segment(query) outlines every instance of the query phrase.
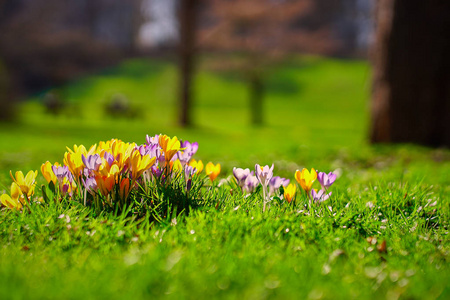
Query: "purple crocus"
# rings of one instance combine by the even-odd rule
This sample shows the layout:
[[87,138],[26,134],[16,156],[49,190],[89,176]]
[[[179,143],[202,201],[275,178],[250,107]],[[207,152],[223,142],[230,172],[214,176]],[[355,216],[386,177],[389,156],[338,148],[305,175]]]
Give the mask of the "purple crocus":
[[95,177],[87,177],[86,180],[82,179],[82,183],[86,189],[90,194],[94,196],[98,189],[97,183],[95,179]]
[[57,166],[53,165],[52,168],[53,172],[57,178],[60,183],[62,183],[65,177],[66,179],[66,176],[69,180],[69,177],[71,178],[71,176],[69,176],[70,173],[70,172],[67,166]]
[[186,182],[187,181],[196,173],[196,168],[193,167],[188,165],[185,165],[184,170]]
[[150,135],[146,135],[146,141],[148,145],[159,145],[159,136],[158,134],[153,137],[148,136]]
[[263,196],[264,200],[263,201],[263,212],[265,212],[266,203],[267,187],[268,184],[270,180],[273,176],[273,171],[274,165],[272,164],[271,168],[267,165],[263,167],[262,167],[258,164],[256,164],[255,167],[256,172],[256,176],[263,188]]
[[186,183],[186,188],[188,192],[191,189],[192,185],[192,177],[196,172],[196,168],[193,167],[188,165],[185,165],[184,170],[185,177]]
[[180,148],[184,149],[183,152],[184,152],[191,156],[191,157],[197,152],[198,148],[198,142],[195,142],[191,143],[188,141],[181,141],[180,146]]
[[150,157],[156,157],[157,155],[157,151],[159,146],[155,144],[151,144],[153,145],[141,145],[135,148],[140,152],[141,156],[150,155]]
[[158,165],[158,166],[163,167],[165,166],[165,157],[163,152],[158,148],[156,150],[156,161]]
[[115,159],[113,155],[111,153],[107,152],[105,152],[103,156],[106,161],[110,167],[111,166],[112,166],[113,163]]
[[238,185],[242,188],[244,187],[246,179],[250,174],[250,170],[247,168],[245,169],[233,167],[233,174],[237,181]]
[[154,165],[150,168],[151,170],[151,172],[154,177],[159,178],[160,178],[160,177],[162,173],[162,171],[158,166]]
[[64,196],[69,195],[69,197],[72,197],[73,193],[72,194],[71,184],[69,183],[64,183],[62,186],[61,190],[61,194]]
[[273,163],[271,167],[270,167],[267,165],[263,167],[262,167],[258,164],[256,164],[255,167],[256,172],[255,174],[259,181],[263,186],[267,187],[268,184],[270,180],[273,176],[273,170],[274,166]]
[[82,153],[82,160],[84,164],[88,169],[97,171],[102,162],[99,154],[89,155],[86,158]]
[[273,195],[275,192],[276,191],[282,186],[286,187],[290,182],[290,180],[288,179],[282,178],[278,176],[274,176],[276,177],[272,177],[269,181],[269,196]]
[[82,153],[82,160],[86,168],[84,170],[85,176],[92,176],[94,171],[98,171],[99,168],[102,163],[102,162],[101,158],[99,154],[89,155],[86,158]]
[[316,190],[314,189],[311,190],[311,195],[312,199],[316,202],[323,202],[328,199],[331,195],[331,192],[327,194],[325,191],[325,190],[322,189],[318,192],[314,191]]
[[254,177],[254,172],[252,171],[246,178],[244,182],[244,184],[242,188],[244,192],[251,193],[253,193],[259,183],[259,181],[255,175]]
[[197,142],[191,143],[188,141],[181,141],[180,146],[182,150],[178,151],[176,155],[174,156],[172,160],[173,160],[179,159],[183,166],[187,164],[195,154],[197,152],[198,148],[198,144]]
[[335,182],[336,178],[336,174],[335,174],[331,172],[327,174],[323,172],[319,172],[317,176],[317,178],[323,189],[327,189]]

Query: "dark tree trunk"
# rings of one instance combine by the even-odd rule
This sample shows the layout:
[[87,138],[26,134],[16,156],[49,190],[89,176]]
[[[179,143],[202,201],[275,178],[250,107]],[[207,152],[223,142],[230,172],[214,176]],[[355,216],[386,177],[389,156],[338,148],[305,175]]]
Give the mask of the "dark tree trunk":
[[2,63],[0,59],[0,122],[5,121],[14,121],[15,115],[14,104],[11,91],[10,82],[8,76],[8,72],[6,68]]
[[250,96],[250,100],[251,120],[252,125],[263,125],[263,110],[264,90],[264,86],[262,78],[259,74],[253,74],[249,76],[249,80],[250,90],[249,88]]
[[191,115],[192,97],[192,82],[195,51],[195,41],[196,19],[196,8],[197,0],[180,0],[180,21],[179,25],[180,31],[180,67],[179,65],[180,73],[180,120],[179,118],[180,125],[184,127],[192,125]]
[[431,146],[443,146],[450,147],[450,1],[444,0],[378,0],[376,14],[377,29],[376,34],[376,41],[373,53],[374,73],[373,89],[371,141],[375,143],[405,142],[421,144]]

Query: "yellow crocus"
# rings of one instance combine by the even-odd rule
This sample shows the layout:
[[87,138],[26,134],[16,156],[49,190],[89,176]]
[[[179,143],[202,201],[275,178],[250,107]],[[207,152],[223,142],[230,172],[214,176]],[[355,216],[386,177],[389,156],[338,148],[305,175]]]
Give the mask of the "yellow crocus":
[[115,183],[115,179],[113,175],[106,176],[98,175],[94,177],[97,183],[98,189],[101,193],[102,195],[106,197],[111,191]]
[[121,180],[119,187],[119,192],[121,199],[125,199],[127,198],[130,191],[130,182],[129,178],[125,178]]
[[[69,170],[75,178],[77,181],[80,176],[85,166],[82,160],[82,155],[86,155],[86,150],[84,147],[80,148],[81,146],[77,148],[74,148],[78,150],[77,152],[70,152],[70,151],[65,153],[63,162],[69,169]],[[84,151],[81,149],[84,148]]]
[[146,155],[142,156],[138,150],[135,150],[131,155],[129,158],[129,166],[131,170],[132,179],[135,180],[140,177],[143,173],[145,171],[148,169],[155,163],[156,157],[150,157],[150,155]]
[[306,192],[309,195],[313,182],[317,179],[317,173],[313,167],[310,172],[305,168],[303,168],[301,172],[298,169],[295,173],[295,179]]
[[196,169],[196,174],[197,174],[201,173],[204,167],[204,166],[201,160],[197,161],[194,159],[193,159],[189,162],[189,166],[190,166]]
[[294,197],[296,192],[296,185],[291,183],[284,189],[284,197],[288,203],[290,203]]
[[[52,164],[48,161],[47,161],[41,165],[41,172],[49,184],[51,180],[55,185],[57,181],[57,178],[53,171],[52,166]],[[58,162],[53,165],[55,166],[59,166]]]
[[11,171],[10,170],[10,175],[13,180],[19,187],[22,193],[28,197],[29,197],[34,194],[35,184],[35,179],[37,175],[37,170],[35,171],[29,171],[25,177],[21,171],[17,171],[15,174],[15,177],[13,176]]
[[180,160],[178,158],[176,161],[172,162],[171,160],[170,164],[171,162],[171,169],[173,173],[180,173],[183,169],[183,167]]
[[172,138],[171,138],[166,135],[160,135],[159,138],[159,144],[162,149],[163,150],[166,162],[169,162],[173,157],[180,149],[181,145],[180,142],[176,136]]
[[11,209],[15,209],[20,210],[22,207],[22,203],[24,203],[24,200],[19,186],[14,182],[13,182],[11,186],[11,196],[7,194],[4,194],[0,196],[0,202],[5,206]]
[[211,162],[210,162],[206,165],[205,170],[205,172],[208,177],[209,175],[210,180],[213,181],[216,179],[219,174],[221,170],[221,166],[219,162],[217,165],[215,165]]

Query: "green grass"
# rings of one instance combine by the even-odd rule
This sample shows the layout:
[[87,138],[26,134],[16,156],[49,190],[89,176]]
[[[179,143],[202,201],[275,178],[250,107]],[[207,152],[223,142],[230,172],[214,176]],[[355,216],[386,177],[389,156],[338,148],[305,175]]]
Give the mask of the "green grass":
[[[373,146],[367,145],[370,70],[366,62],[311,58],[304,58],[274,68],[267,79],[267,97],[264,105],[266,126],[250,127],[246,85],[235,76],[210,70],[207,59],[202,62],[195,83],[195,128],[181,129],[176,124],[176,67],[168,62],[134,60],[59,88],[60,92],[71,106],[60,116],[46,115],[38,96],[23,103],[19,120],[14,124],[0,124],[0,188],[7,189],[10,183],[9,171],[36,169],[46,160],[61,162],[66,147],[75,144],[89,145],[112,137],[144,144],[146,134],[164,133],[200,143],[198,158],[223,164],[223,177],[230,175],[233,167],[254,167],[254,163],[267,164],[275,162],[275,174],[294,180],[294,171],[304,166],[325,171],[337,170],[342,174],[332,188],[334,196],[310,215],[303,198],[299,197],[296,206],[272,203],[267,213],[261,213],[261,196],[250,201],[225,190],[217,191],[218,209],[214,201],[190,213],[160,224],[107,213],[97,217],[90,209],[73,206],[35,206],[33,212],[18,214],[5,209],[0,212],[0,299],[79,299],[83,298],[142,299],[151,297],[184,298],[263,298],[325,299],[374,298],[446,299],[450,297],[448,283],[450,279],[448,226],[450,213],[450,152],[441,149],[433,150],[411,145]],[[143,114],[137,119],[114,119],[104,115],[102,103],[114,93],[124,93]],[[379,252],[376,246],[386,240],[387,252]],[[377,243],[373,245],[367,242],[367,237],[376,237]]]

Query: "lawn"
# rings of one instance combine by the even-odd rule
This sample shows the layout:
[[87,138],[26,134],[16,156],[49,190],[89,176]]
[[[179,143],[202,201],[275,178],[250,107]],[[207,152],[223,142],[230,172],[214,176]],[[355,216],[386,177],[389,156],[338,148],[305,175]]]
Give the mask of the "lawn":
[[[75,144],[89,146],[100,141],[118,138],[128,142],[145,143],[145,136],[163,133],[199,143],[199,151],[193,158],[222,163],[221,179],[230,176],[233,167],[254,168],[255,164],[275,164],[274,174],[294,180],[294,171],[306,167],[339,174],[328,201],[308,207],[304,194],[298,194],[295,204],[272,200],[263,214],[261,190],[247,199],[226,185],[211,191],[206,186],[201,194],[210,200],[186,214],[170,215],[163,221],[107,212],[100,214],[79,205],[37,205],[31,212],[17,213],[4,208],[0,213],[0,299],[78,299],[82,298],[141,299],[152,297],[183,298],[301,298],[319,299],[378,298],[445,299],[450,297],[449,239],[448,230],[450,211],[450,151],[443,149],[430,149],[410,145],[368,145],[370,70],[367,62],[305,57],[273,68],[266,79],[265,124],[260,127],[250,126],[246,86],[237,75],[212,70],[209,59],[201,61],[195,83],[194,127],[187,129],[176,126],[176,67],[171,62],[139,59],[124,62],[116,67],[80,79],[57,89],[67,106],[59,115],[47,114],[42,103],[42,95],[37,95],[21,103],[19,118],[14,124],[0,124],[0,188],[9,192],[9,171],[38,169],[45,160],[62,162],[64,151]],[[123,94],[139,113],[132,119],[105,115],[105,102],[114,94]],[[40,174],[37,179],[38,187],[46,182]]]

